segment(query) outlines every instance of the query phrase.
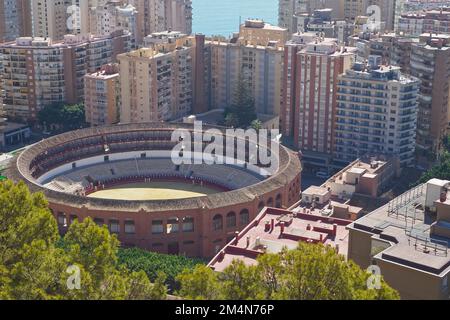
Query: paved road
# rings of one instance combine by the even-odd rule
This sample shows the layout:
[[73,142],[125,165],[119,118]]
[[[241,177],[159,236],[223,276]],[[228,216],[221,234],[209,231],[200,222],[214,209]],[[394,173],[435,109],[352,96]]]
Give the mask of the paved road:
[[319,178],[318,179],[315,175],[307,173],[303,173],[301,177],[301,185],[302,183],[301,189],[302,191],[313,185],[318,186],[319,186],[324,183],[327,179]]

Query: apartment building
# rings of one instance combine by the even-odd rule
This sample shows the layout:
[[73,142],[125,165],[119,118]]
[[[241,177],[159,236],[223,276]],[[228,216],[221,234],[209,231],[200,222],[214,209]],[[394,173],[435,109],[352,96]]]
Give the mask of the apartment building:
[[354,21],[356,17],[361,16],[365,16],[366,14],[366,9],[368,6],[368,0],[344,0],[344,15],[345,19],[347,19],[351,21]]
[[122,5],[121,1],[111,1],[102,6],[94,7],[90,9],[90,33],[101,36],[106,36],[118,30],[125,30],[129,32],[131,36],[130,39],[131,47],[136,48],[142,41],[142,35],[138,26],[138,18],[137,20],[138,13],[135,7],[129,4]]
[[355,63],[352,69],[339,76],[337,85],[336,130],[334,146],[334,161],[344,164],[349,163],[362,156],[385,154],[397,157],[401,167],[412,164],[414,159],[416,127],[417,127],[418,92],[420,84],[418,80],[401,74],[399,66],[382,66],[380,56],[369,56],[369,64]]
[[431,180],[410,190],[347,226],[349,231],[348,258],[364,268],[374,265],[378,267],[384,280],[392,287],[398,291],[402,299],[449,299],[450,253],[449,249],[450,235],[450,206],[449,181],[431,179]]
[[333,150],[333,145],[337,82],[338,75],[350,68],[355,58],[355,48],[339,46],[336,39],[324,38],[311,33],[295,34],[285,47],[285,56],[283,86],[284,92],[281,116],[281,124],[284,134],[293,137],[293,141],[296,147],[303,151],[331,154]]
[[31,11],[30,2],[26,0],[0,0],[0,43],[5,42],[12,41],[19,37],[24,36],[31,36],[32,32],[31,17]]
[[139,33],[144,37],[153,33],[169,30],[176,30],[188,35],[192,33],[192,0],[129,0],[128,3],[133,5],[137,10],[138,13],[137,18]]
[[357,17],[363,16],[367,16],[371,22],[379,24],[382,23],[387,30],[394,30],[395,18],[395,0],[344,0],[344,17],[351,21],[355,21]]
[[416,12],[406,13],[400,16],[398,22],[396,32],[401,33],[412,36],[418,36],[424,33],[450,34],[450,7],[448,8],[444,8],[437,10],[431,10],[423,12]]
[[100,69],[102,65],[113,62],[116,55],[129,49],[129,33],[120,32],[107,37],[101,37],[74,35],[66,35],[63,41],[54,41],[49,38],[37,38],[25,37],[17,38],[16,41],[0,45],[0,53],[2,69],[0,73],[0,78],[2,90],[1,95],[4,108],[9,118],[36,122],[39,110],[45,106],[58,102],[76,103],[84,100],[84,75]]
[[382,57],[382,63],[386,65],[390,64],[391,55],[393,50],[394,44],[398,38],[395,33],[384,33],[360,32],[360,33],[349,38],[349,44],[357,48],[357,60],[362,62],[367,60],[371,55],[377,55]]
[[240,25],[239,33],[239,37],[238,41],[243,44],[247,45],[260,46],[268,46],[269,44],[278,46],[282,46],[288,39],[288,34],[286,29],[271,25],[261,20],[253,19],[247,19],[244,24]]
[[[153,36],[159,41],[149,42],[151,46],[119,55],[118,59],[120,63],[120,76],[121,100],[120,119],[121,123],[135,123],[167,120],[180,118],[190,113],[193,109],[193,102],[202,100],[195,92],[201,92],[204,85],[201,81],[202,71],[204,71],[200,56],[195,56],[197,47],[202,48],[204,44],[204,36],[183,36],[172,39],[170,32],[166,32],[167,37],[164,41],[163,33],[159,33]],[[194,82],[198,81],[198,88],[194,88]]]
[[192,33],[192,0],[166,0],[165,5],[165,30],[178,30],[189,35]]
[[[65,34],[76,34],[81,33],[81,26],[86,27],[90,24],[85,20],[88,12],[83,12],[92,0],[81,1],[79,0],[61,0],[57,1],[53,0],[31,0],[33,20],[33,37],[51,38],[55,41],[63,40]],[[82,30],[88,33],[88,30]]]
[[420,79],[421,83],[419,95],[419,107],[417,131],[417,147],[425,156],[431,154],[437,154],[442,151],[443,145],[443,139],[446,135],[448,125],[450,81],[450,35],[423,34],[419,37],[419,41],[411,45],[410,69],[411,75]]
[[289,33],[295,33],[301,31],[306,31],[298,28],[298,22],[301,18],[301,14],[311,15],[315,10],[330,9],[331,11],[331,18],[334,20],[344,20],[344,0],[279,0],[278,26],[287,29]]
[[305,0],[279,0],[278,19],[278,25],[279,27],[287,29],[289,33],[293,33],[297,32],[297,25],[295,15],[303,13],[309,14],[309,2]]
[[282,89],[281,84],[283,68],[284,42],[287,38],[287,30],[256,20],[248,20],[240,28],[241,32],[228,41],[218,40],[207,41],[210,60],[210,72],[211,76],[210,87],[210,109],[223,109],[231,105],[239,77],[243,77],[244,81],[249,84],[254,99],[257,113],[263,114],[278,115],[280,111]]
[[119,69],[117,64],[103,65],[100,71],[85,75],[84,82],[84,101],[86,121],[88,123],[92,126],[98,126],[116,124],[119,120],[119,93],[120,89],[119,84]]

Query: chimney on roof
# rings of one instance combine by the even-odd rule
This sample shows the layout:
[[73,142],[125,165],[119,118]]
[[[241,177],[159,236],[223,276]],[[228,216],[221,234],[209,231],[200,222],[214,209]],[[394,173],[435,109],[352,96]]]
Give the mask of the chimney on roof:
[[237,231],[235,231],[235,242],[234,240],[235,244],[236,246],[238,244],[239,236],[239,232]]
[[270,221],[266,220],[265,223],[264,230],[265,232],[269,232],[270,230],[271,225]]
[[250,245],[250,236],[247,236],[246,239],[246,247],[247,249]]
[[284,222],[280,222],[280,237],[284,232],[285,225]]
[[224,250],[221,250],[219,256],[219,261],[222,261],[224,258],[225,254]]
[[271,222],[271,229],[269,230],[273,231],[274,229],[274,224],[275,226],[274,221],[274,220],[272,217]]
[[333,224],[333,236],[336,236],[337,234],[337,224]]

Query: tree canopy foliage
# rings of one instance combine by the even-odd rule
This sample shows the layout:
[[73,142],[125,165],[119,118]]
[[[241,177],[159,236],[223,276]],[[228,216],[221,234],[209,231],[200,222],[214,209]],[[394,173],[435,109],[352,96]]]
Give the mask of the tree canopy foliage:
[[57,128],[63,131],[67,131],[72,130],[79,129],[86,126],[85,119],[85,110],[83,104],[77,104],[71,105],[60,103],[56,103],[45,107],[39,111],[38,115],[39,123],[48,127],[53,128]]
[[265,254],[258,257],[257,265],[247,266],[240,260],[234,260],[222,273],[218,273],[205,266],[198,266],[191,270],[186,270],[181,274],[177,278],[181,285],[178,294],[189,299],[228,299],[235,300],[270,299],[307,300],[319,300],[366,299],[370,300],[381,299],[398,299],[400,295],[382,280],[380,289],[368,289],[367,281],[371,274],[364,271],[351,261],[345,261],[344,257],[337,254],[333,248],[322,245],[300,243],[297,249],[293,250],[284,249],[280,254]]
[[[131,271],[119,264],[117,255],[119,243],[115,235],[111,235],[106,226],[100,227],[89,218],[80,222],[74,221],[70,226],[61,244],[56,221],[49,210],[47,201],[41,193],[31,193],[23,182],[15,184],[10,181],[0,182],[0,299],[162,299],[166,296],[165,277],[161,272],[155,278],[155,282],[151,283],[144,271]],[[80,287],[71,289],[68,284],[74,274],[67,271],[69,266],[76,266],[80,272]]]
[[225,123],[230,126],[237,127],[245,128],[251,125],[252,121],[256,119],[257,117],[255,106],[255,102],[253,98],[251,90],[249,85],[242,75],[240,75],[234,92],[231,105],[226,109],[224,115],[225,119]]
[[171,291],[178,289],[178,284],[176,281],[176,277],[183,272],[184,269],[192,269],[196,266],[205,264],[203,260],[176,255],[170,255],[151,252],[137,248],[120,248],[118,255],[120,264],[124,264],[129,270],[136,271],[144,271],[152,282],[157,279],[159,273],[162,272],[167,276],[166,283]]
[[441,156],[439,160],[439,163],[435,165],[421,176],[418,182],[419,183],[424,183],[433,178],[441,179],[446,180],[450,180],[450,153],[449,151],[445,151]]

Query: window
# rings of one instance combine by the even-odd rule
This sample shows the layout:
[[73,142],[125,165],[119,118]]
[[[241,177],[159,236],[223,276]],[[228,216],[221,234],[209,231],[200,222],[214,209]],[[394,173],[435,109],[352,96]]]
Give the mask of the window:
[[258,211],[261,211],[264,207],[265,205],[263,201],[260,201],[258,205]]
[[152,234],[160,234],[164,232],[163,220],[153,220],[152,223]]
[[276,203],[275,204],[277,208],[281,208],[282,206],[282,198],[281,194],[278,194],[276,197],[276,201],[275,201]]
[[58,212],[57,220],[59,225],[64,226],[66,226],[67,225],[66,216],[64,212]]
[[193,232],[194,230],[194,218],[188,216],[183,218],[183,228],[182,226],[183,232]]
[[174,233],[180,232],[179,231],[179,219],[176,217],[172,217],[174,218],[169,218],[167,221],[167,234]]
[[125,222],[125,233],[130,234],[134,234],[135,232],[135,226],[134,221],[130,220],[126,221]]
[[104,219],[100,218],[94,218],[94,222],[98,225],[101,226],[104,224]]
[[212,227],[213,225],[213,231],[223,230],[223,220],[222,215],[218,214],[213,217]]
[[120,231],[120,225],[118,220],[110,220],[109,223],[110,232],[113,233],[119,233]]
[[247,225],[249,222],[249,211],[247,209],[243,209],[240,213],[240,224],[243,225]]
[[227,228],[231,228],[236,226],[236,216],[235,212],[229,212],[226,217],[226,222]]

